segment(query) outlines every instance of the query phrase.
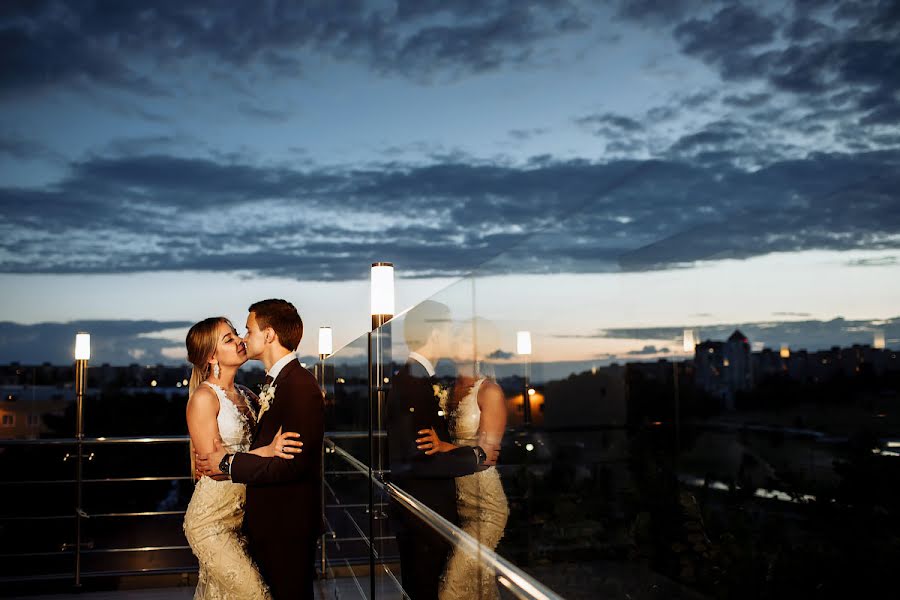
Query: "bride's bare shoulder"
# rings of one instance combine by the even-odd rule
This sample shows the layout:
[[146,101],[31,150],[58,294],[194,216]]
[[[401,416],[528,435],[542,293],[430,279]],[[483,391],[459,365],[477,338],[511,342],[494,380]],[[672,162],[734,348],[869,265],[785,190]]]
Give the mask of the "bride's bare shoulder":
[[187,409],[189,412],[193,410],[202,410],[214,407],[218,407],[218,398],[214,391],[208,386],[204,385],[200,385],[189,397],[187,405]]
[[488,378],[483,381],[479,387],[478,396],[479,404],[483,404],[487,402],[500,402],[505,403],[505,395],[500,385],[493,380]]

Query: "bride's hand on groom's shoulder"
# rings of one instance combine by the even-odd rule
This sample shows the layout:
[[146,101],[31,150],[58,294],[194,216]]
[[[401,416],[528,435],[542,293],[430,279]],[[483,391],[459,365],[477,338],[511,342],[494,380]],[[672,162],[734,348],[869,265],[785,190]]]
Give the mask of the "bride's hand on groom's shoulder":
[[280,428],[272,442],[268,445],[252,451],[253,453],[263,457],[271,458],[275,457],[289,460],[293,459],[295,454],[301,453],[303,444],[299,439],[300,435],[295,432],[282,432],[282,428]]
[[452,443],[441,441],[433,428],[418,431],[417,433],[423,437],[416,438],[417,448],[424,451],[425,455],[430,455],[441,452],[447,452],[457,448]]

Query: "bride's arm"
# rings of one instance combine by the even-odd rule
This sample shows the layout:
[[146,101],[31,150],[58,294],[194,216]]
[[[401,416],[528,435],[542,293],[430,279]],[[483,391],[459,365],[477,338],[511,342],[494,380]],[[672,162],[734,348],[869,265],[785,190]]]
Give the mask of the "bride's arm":
[[505,396],[501,387],[493,381],[486,381],[480,386],[477,399],[481,413],[479,424],[479,444],[487,456],[486,465],[495,465],[499,457],[500,448],[507,421],[507,410]]
[[[191,441],[196,454],[205,455],[213,452],[215,448],[215,441],[220,438],[217,422],[217,418],[219,407],[219,402],[214,392],[205,386],[200,386],[189,398],[186,409],[186,418]],[[225,476],[217,476],[213,479],[225,479]]]

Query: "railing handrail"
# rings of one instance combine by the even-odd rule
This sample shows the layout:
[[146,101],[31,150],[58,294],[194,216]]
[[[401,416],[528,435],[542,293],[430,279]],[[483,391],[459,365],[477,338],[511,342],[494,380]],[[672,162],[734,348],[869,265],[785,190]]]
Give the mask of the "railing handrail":
[[[424,523],[450,542],[469,554],[477,557],[497,572],[498,581],[520,597],[538,600],[563,600],[563,598],[505,559],[492,550],[483,545],[479,541],[397,486],[391,483],[385,483],[373,477],[373,482],[381,489],[385,491]],[[330,441],[326,440],[335,453],[359,471],[368,474],[369,470],[367,465]]]
[[[109,437],[105,436],[92,438],[84,438],[81,442],[85,444],[99,445],[112,444],[145,443],[185,443],[190,441],[190,437],[186,435],[174,435],[172,436],[161,436]],[[0,439],[0,446],[30,446],[53,445],[76,445],[79,440],[75,438],[39,438],[35,439]],[[333,431],[325,433],[325,438],[338,439],[366,439],[369,433],[365,431]],[[386,437],[386,431],[378,431],[373,434],[379,437]]]

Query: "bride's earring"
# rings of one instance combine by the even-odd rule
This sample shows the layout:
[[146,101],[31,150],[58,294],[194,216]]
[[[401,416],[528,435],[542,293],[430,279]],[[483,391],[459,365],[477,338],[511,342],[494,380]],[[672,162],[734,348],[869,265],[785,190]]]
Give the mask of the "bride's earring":
[[216,362],[213,366],[213,371],[214,377],[218,379],[220,375],[220,368],[219,366]]

